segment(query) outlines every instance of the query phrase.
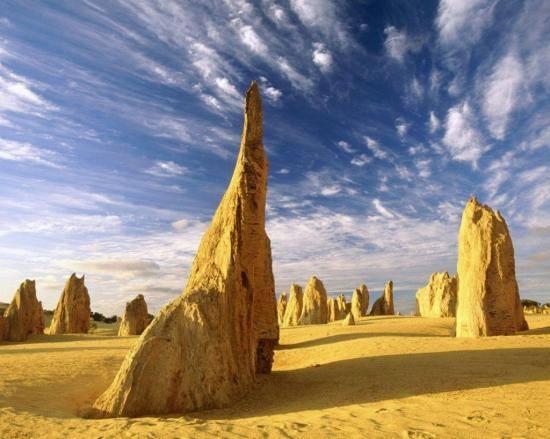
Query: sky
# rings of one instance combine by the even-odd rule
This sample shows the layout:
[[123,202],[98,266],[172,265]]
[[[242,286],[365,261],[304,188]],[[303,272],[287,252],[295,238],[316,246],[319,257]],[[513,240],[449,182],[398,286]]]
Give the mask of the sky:
[[350,292],[363,281],[376,298],[387,280],[393,279],[397,309],[406,313],[414,307],[414,295],[434,271],[456,272],[457,236],[462,209],[471,195],[501,211],[510,228],[515,249],[520,296],[550,303],[550,46],[549,36],[550,2],[543,0],[394,1],[344,0],[156,0],[1,1],[0,14],[0,301],[8,302],[24,278],[36,279],[38,296],[46,309],[53,309],[70,273],[85,274],[93,311],[121,315],[125,302],[143,292],[153,313],[181,293],[199,241],[227,185],[234,166],[242,128],[243,94],[252,79],[260,83],[264,102],[265,144],[270,162],[266,229],[271,239],[277,293],[316,274],[331,293]]

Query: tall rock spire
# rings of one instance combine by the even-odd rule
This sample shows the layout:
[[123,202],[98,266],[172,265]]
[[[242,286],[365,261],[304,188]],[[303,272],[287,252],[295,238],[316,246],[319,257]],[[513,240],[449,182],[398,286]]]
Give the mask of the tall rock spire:
[[95,416],[138,416],[148,414],[177,413],[220,407],[245,394],[253,384],[257,366],[257,352],[262,356],[262,365],[270,364],[272,356],[269,346],[278,340],[278,329],[269,240],[265,231],[265,210],[268,170],[268,165],[262,142],[262,113],[260,93],[257,85],[254,81],[246,93],[244,126],[238,158],[231,181],[200,244],[190,271],[188,282],[183,294],[161,310],[124,361],[113,383],[94,404]]
[[515,273],[514,247],[505,220],[498,211],[494,212],[490,207],[480,204],[474,196],[466,204],[462,217],[458,240],[458,284],[456,322],[456,337],[471,337],[514,334],[514,332],[529,329],[521,305]]

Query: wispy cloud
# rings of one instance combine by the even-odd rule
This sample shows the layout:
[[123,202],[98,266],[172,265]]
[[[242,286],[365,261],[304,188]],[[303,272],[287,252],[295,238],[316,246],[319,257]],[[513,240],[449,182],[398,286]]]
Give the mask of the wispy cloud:
[[47,149],[34,146],[28,143],[14,141],[0,138],[0,160],[4,160],[27,163],[36,164],[54,168],[62,168],[61,159],[57,153]]
[[386,37],[384,44],[387,55],[400,63],[404,62],[408,52],[414,53],[419,51],[423,44],[422,39],[409,36],[405,31],[400,31],[394,26],[389,25],[384,30]]
[[441,43],[446,46],[458,46],[462,47],[473,44],[479,40],[483,32],[491,22],[492,18],[493,7],[496,2],[493,0],[473,0],[465,1],[441,0],[439,4],[436,20],[436,24],[438,29]]
[[145,172],[151,175],[158,177],[165,178],[178,176],[183,175],[189,172],[188,169],[172,161],[157,161],[152,167],[148,168]]
[[445,124],[445,133],[442,140],[454,160],[471,162],[472,166],[477,167],[477,163],[479,159],[489,148],[484,141],[482,136],[476,127],[476,122],[474,114],[468,102],[464,102],[449,109]]

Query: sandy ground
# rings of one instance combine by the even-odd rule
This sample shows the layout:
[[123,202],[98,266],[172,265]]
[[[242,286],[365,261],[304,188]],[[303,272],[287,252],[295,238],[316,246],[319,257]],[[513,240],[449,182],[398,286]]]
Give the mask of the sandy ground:
[[550,316],[528,316],[531,331],[516,336],[479,339],[457,339],[450,337],[453,320],[400,317],[371,317],[361,319],[356,327],[344,327],[334,324],[283,329],[272,376],[260,376],[257,388],[246,398],[237,402],[230,408],[183,416],[151,417],[132,419],[86,420],[79,416],[110,383],[129,347],[135,343],[136,338],[108,336],[115,331],[106,326],[91,335],[35,336],[25,343],[0,345],[0,437],[81,437],[85,438],[136,437],[231,437],[288,437],[311,438],[395,437],[416,438],[450,437],[491,438],[550,438]]

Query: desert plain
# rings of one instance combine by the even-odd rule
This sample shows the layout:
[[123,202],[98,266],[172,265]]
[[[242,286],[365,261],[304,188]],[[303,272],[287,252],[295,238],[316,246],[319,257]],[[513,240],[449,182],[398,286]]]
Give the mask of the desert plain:
[[0,352],[0,437],[35,438],[81,437],[86,438],[142,437],[159,438],[253,437],[296,438],[375,437],[418,438],[550,438],[550,366],[550,315],[525,315],[531,330],[516,335],[479,338],[452,338],[454,319],[393,316],[360,317],[354,326],[342,326],[340,321],[327,324],[282,328],[271,375],[257,375],[257,384],[250,394],[227,408],[188,414],[133,418],[85,419],[87,410],[112,381],[128,351],[138,340],[137,336],[117,337],[117,324],[100,324],[91,334],[69,335],[33,335],[24,343],[2,343]]

